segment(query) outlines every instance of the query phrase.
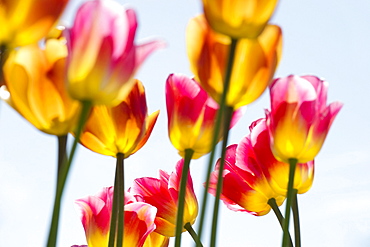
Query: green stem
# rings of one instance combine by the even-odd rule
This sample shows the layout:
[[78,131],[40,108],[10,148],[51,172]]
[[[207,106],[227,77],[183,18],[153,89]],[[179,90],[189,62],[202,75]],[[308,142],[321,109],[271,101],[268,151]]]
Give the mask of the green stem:
[[[284,218],[280,211],[276,202],[275,198],[271,198],[268,200],[268,204],[270,205],[274,212],[279,222],[282,229],[283,229],[283,226]],[[290,239],[289,246],[292,247],[293,245],[292,240],[290,234],[289,235],[289,241]]]
[[118,176],[119,174],[118,183],[118,209],[118,213],[117,226],[118,224],[117,231],[117,247],[121,247],[123,246],[124,236],[124,154],[118,152],[117,156]]
[[297,159],[289,159],[289,177],[287,194],[286,205],[285,214],[285,218],[283,226],[283,241],[282,245],[283,247],[287,247],[288,245],[289,227],[291,206],[292,202],[293,192],[294,178],[295,170],[297,162]]
[[293,197],[292,208],[294,224],[295,238],[295,245],[296,247],[300,247],[301,245],[300,226],[299,214],[298,205],[297,195],[298,191],[297,189],[293,189]]
[[58,229],[61,200],[63,193],[66,181],[74,156],[77,146],[79,140],[84,126],[86,122],[90,112],[92,106],[91,102],[86,101],[82,103],[82,110],[80,116],[79,122],[77,127],[76,134],[69,156],[69,159],[65,159],[62,165],[58,167],[58,172],[57,185],[53,211],[52,220],[49,232],[49,235],[47,243],[47,247],[55,247],[56,245]]
[[117,207],[118,209],[118,200],[114,198],[118,198],[119,176],[118,167],[119,167],[118,162],[118,158],[116,164],[115,179],[113,191],[113,195],[112,210],[110,225],[109,238],[108,247],[114,247],[115,245],[116,236],[117,222],[117,218],[118,212]]
[[192,226],[189,222],[185,224],[184,227],[188,232],[190,234],[194,241],[197,245],[198,246],[204,247],[203,246],[198,236],[192,227]]
[[[238,39],[232,39],[229,54],[228,64],[226,73],[225,77],[224,88],[221,98],[220,105],[217,115],[214,132],[212,142],[212,147],[207,168],[205,183],[205,189],[203,192],[201,209],[200,218],[199,216],[198,236],[200,240],[202,235],[204,222],[207,203],[209,186],[210,184],[210,176],[214,163],[214,158],[215,154],[216,146],[219,140],[219,135],[221,127],[222,117],[224,115],[223,111],[226,104],[227,93],[229,89],[232,69],[236,48],[237,43]],[[195,246],[200,247],[200,244]]]
[[231,107],[226,107],[225,111],[225,123],[223,133],[224,135],[222,145],[221,161],[219,167],[217,186],[214,204],[213,217],[212,225],[211,238],[211,247],[215,247],[216,245],[217,226],[218,222],[218,216],[220,199],[223,186],[223,173],[225,161],[226,148],[228,140],[229,132],[230,125],[233,113],[233,108]]
[[0,47],[0,86],[5,84],[4,76],[3,72],[3,68],[8,54],[6,46],[3,44],[1,44]]
[[185,198],[186,187],[189,170],[190,162],[194,152],[192,149],[186,149],[185,152],[184,164],[183,166],[180,183],[180,188],[178,198],[178,205],[176,223],[176,227],[175,234],[176,232],[175,243],[175,247],[179,247],[181,244],[181,234],[183,230],[184,226],[183,221],[184,210]]
[[58,175],[61,172],[62,166],[65,161],[67,158],[66,147],[67,143],[68,135],[62,135],[64,136],[60,136],[56,137],[58,138]]

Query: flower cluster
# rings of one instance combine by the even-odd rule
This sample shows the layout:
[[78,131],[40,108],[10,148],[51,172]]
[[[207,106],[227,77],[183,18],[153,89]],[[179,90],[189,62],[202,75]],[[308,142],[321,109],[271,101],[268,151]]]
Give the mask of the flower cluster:
[[[150,53],[165,46],[162,41],[155,40],[138,45],[135,40],[138,25],[135,11],[124,7],[113,0],[94,0],[83,3],[77,11],[72,28],[53,28],[68,1],[36,0],[0,0],[0,34],[1,98],[38,129],[48,134],[57,136],[59,143],[57,184],[53,213],[47,246],[56,246],[62,195],[77,147],[79,143],[94,152],[116,158],[116,169],[114,186],[103,188],[98,194],[75,200],[89,247],[116,247],[169,247],[170,237],[175,237],[175,247],[181,247],[181,234],[188,231],[198,247],[202,246],[202,234],[209,193],[215,196],[210,246],[215,247],[220,199],[229,209],[259,216],[268,214],[272,209],[277,216],[283,229],[283,246],[293,246],[289,231],[290,211],[294,211],[295,246],[300,246],[297,194],[306,193],[312,186],[314,175],[314,160],[322,147],[331,125],[342,106],[338,101],[327,105],[328,82],[314,76],[290,76],[273,79],[282,54],[282,31],[280,27],[269,23],[278,0],[202,0],[204,13],[190,20],[186,30],[186,46],[192,77],[172,72],[165,82],[165,91],[169,139],[181,157],[171,174],[160,170],[159,178],[145,177],[135,179],[130,189],[125,189],[124,172],[125,160],[140,150],[147,142],[157,121],[159,111],[149,114],[143,83],[134,76]],[[250,133],[237,144],[228,145],[229,133],[243,115],[246,106],[257,100],[268,87],[270,94],[270,109],[265,111],[265,117],[255,121],[249,126]],[[190,162],[210,153],[202,203],[199,207],[190,172]],[[75,138],[68,153],[67,137],[70,132]],[[220,157],[214,165],[218,142],[222,142]],[[286,200],[285,217],[278,209]],[[199,221],[198,232],[192,228],[198,217]]]

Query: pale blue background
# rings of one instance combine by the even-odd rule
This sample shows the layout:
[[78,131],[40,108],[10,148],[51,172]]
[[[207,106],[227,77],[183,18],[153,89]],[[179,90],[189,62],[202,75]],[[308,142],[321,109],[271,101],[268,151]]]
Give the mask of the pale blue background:
[[[276,73],[278,77],[293,74],[303,75],[313,74],[329,80],[329,102],[339,100],[345,104],[334,123],[323,148],[316,159],[316,173],[313,187],[309,192],[299,197],[303,246],[370,246],[370,120],[369,116],[370,68],[370,0],[325,0],[282,0],[271,22],[281,26],[284,34],[283,58]],[[42,133],[37,130],[2,102],[0,109],[0,246],[40,247],[45,245],[53,204],[56,169],[56,138]],[[168,141],[164,89],[165,80],[170,73],[183,73],[191,76],[185,50],[185,30],[188,20],[202,11],[200,0],[136,0],[129,3],[137,11],[139,22],[138,41],[148,37],[156,37],[165,40],[168,45],[166,49],[154,53],[144,64],[137,76],[145,84],[150,113],[160,108],[161,113],[151,137],[145,147],[126,161],[126,188],[138,177],[149,176],[157,177],[159,168],[171,172],[179,158],[176,151]],[[94,194],[103,187],[113,185],[115,162],[113,158],[96,154],[80,146],[77,157],[71,170],[64,196],[58,246],[63,247],[86,243],[83,229],[74,207],[73,200]],[[281,227],[272,213],[259,218],[245,213],[230,212],[222,203],[218,239],[218,247],[267,246],[281,246]],[[241,120],[232,131],[230,143],[236,143],[249,132],[248,127],[253,120],[264,116],[264,109],[269,107],[268,93],[266,93],[250,106]],[[208,157],[192,162],[191,168],[196,192],[201,195],[204,172]],[[77,7],[84,0],[72,0],[63,18],[63,22],[70,25]],[[182,246],[194,246],[185,232]],[[204,246],[210,245],[206,237]]]

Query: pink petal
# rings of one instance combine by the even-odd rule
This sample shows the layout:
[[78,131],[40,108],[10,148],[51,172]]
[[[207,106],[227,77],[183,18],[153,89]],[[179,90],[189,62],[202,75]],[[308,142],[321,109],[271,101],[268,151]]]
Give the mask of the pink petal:
[[124,218],[125,222],[124,221],[125,226],[129,226],[130,227],[125,227],[124,231],[124,239],[130,243],[130,246],[137,247],[141,247],[144,243],[149,234],[154,231],[155,227],[154,221],[156,216],[157,209],[154,207],[146,203],[136,202],[138,203],[132,203],[125,206],[125,214]]
[[136,68],[140,67],[144,60],[154,51],[158,49],[164,48],[166,46],[165,42],[158,40],[154,41],[152,41],[136,46],[136,51],[135,66]]

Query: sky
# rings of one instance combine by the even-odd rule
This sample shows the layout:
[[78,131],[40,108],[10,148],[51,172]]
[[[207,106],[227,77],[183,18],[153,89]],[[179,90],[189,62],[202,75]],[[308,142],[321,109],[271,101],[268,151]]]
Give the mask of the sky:
[[[301,222],[302,246],[333,246],[370,246],[370,124],[370,96],[370,26],[370,2],[366,0],[325,0],[295,1],[281,0],[271,21],[283,29],[283,57],[274,77],[283,77],[291,74],[302,75],[314,75],[325,78],[329,83],[328,102],[340,101],[345,104],[333,124],[322,149],[315,160],[315,180],[311,190],[298,197]],[[57,143],[56,137],[45,134],[37,130],[3,102],[0,102],[0,246],[40,247],[45,245],[50,222],[56,181]],[[157,177],[159,168],[171,173],[180,157],[168,139],[164,89],[167,76],[171,73],[182,73],[192,77],[185,49],[185,29],[189,20],[202,12],[201,0],[137,0],[131,1],[118,1],[136,10],[139,22],[137,42],[152,39],[163,39],[168,47],[152,54],[139,71],[136,77],[144,83],[150,113],[159,109],[161,113],[148,143],[139,151],[125,161],[126,188],[130,187],[134,179],[140,177]],[[85,235],[74,204],[74,200],[97,193],[101,188],[113,185],[115,165],[115,158],[102,156],[79,146],[76,157],[69,175],[63,198],[58,247],[68,247],[74,244],[86,244]],[[259,247],[280,246],[282,236],[280,227],[273,213],[260,217],[229,211],[222,202],[217,243],[219,247],[235,247],[248,246]],[[264,109],[270,108],[267,91],[257,101],[248,106],[244,116],[231,131],[230,144],[237,143],[250,132],[248,128],[251,122],[264,116]],[[196,193],[200,198],[208,155],[190,163]],[[60,22],[71,26],[76,9],[84,0],[72,0]],[[190,237],[184,232],[183,246],[193,246]],[[204,247],[209,245],[209,237],[205,235]]]

